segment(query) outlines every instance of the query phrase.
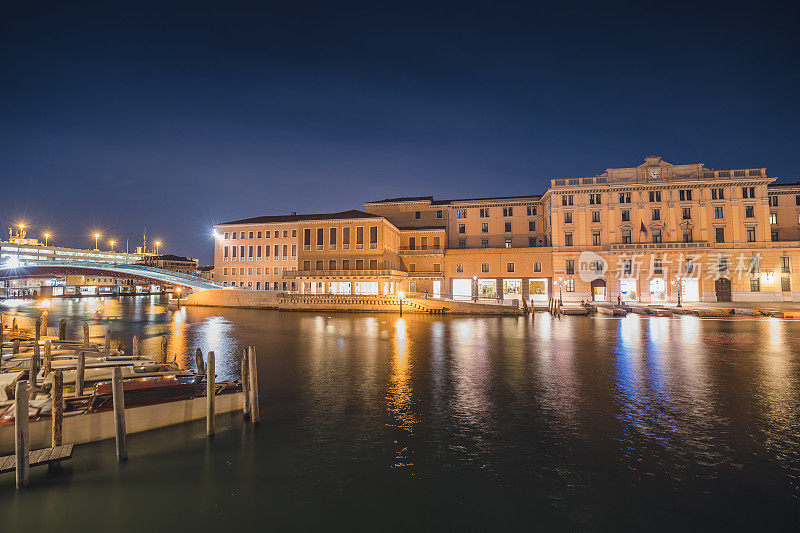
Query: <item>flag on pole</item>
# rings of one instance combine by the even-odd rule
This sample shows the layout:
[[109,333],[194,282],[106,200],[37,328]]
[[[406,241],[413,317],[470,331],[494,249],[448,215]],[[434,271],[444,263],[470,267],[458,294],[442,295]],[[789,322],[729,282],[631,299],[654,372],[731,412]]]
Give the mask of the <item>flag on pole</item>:
[[643,222],[640,222],[641,226],[640,227],[640,232],[645,232],[643,233],[647,234],[647,230]]

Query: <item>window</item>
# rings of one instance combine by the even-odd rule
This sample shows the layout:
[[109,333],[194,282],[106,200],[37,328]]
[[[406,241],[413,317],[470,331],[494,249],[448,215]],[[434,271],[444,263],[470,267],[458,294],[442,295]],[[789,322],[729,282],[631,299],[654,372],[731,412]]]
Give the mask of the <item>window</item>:
[[456,263],[456,272],[459,273],[463,273],[464,271],[464,264],[462,263]]
[[283,230],[283,238],[287,238],[288,236],[288,232],[287,230]]
[[565,233],[564,238],[564,245],[567,246],[573,246],[573,237],[572,233]]
[[487,238],[482,238],[481,240],[481,244],[482,248],[489,248],[489,239]]
[[511,222],[505,222],[504,227],[504,231],[507,232],[511,232]]
[[237,239],[237,232],[232,232],[231,239]]
[[[459,224],[458,227],[458,233],[462,234],[466,233],[466,228],[465,224]],[[488,229],[487,230],[488,232]]]
[[245,260],[245,247],[246,246],[242,245],[240,247],[240,260]]
[[246,232],[242,231],[240,233],[240,239],[245,239],[245,233]]
[[570,211],[565,211],[564,214],[564,223],[572,223],[573,221],[573,213]]
[[436,236],[434,236],[433,239],[433,248],[436,249],[440,249],[440,237]]
[[714,217],[715,219],[719,219],[723,218],[723,207],[719,206],[718,207],[714,207]]
[[776,195],[770,195],[769,198],[769,205],[772,207],[777,207],[778,205],[778,196]]
[[619,203],[631,203],[631,194],[630,192],[627,192],[623,193],[619,193]]
[[661,202],[661,191],[649,191],[649,201],[652,202]]
[[625,244],[631,244],[631,230],[622,230],[622,243]]
[[718,261],[718,271],[721,275],[728,272],[728,258],[725,256],[719,256]]
[[226,261],[228,260],[229,254],[229,248],[228,246],[224,246],[223,249],[223,260]]
[[514,273],[515,265],[516,264],[512,262],[508,262],[507,265],[507,273]]
[[790,273],[790,259],[788,256],[784,256],[780,258],[781,268],[781,273]]
[[535,221],[529,221],[529,232],[533,232],[536,231]]
[[253,239],[254,237],[254,233],[253,231],[249,231],[248,236],[249,239]]
[[655,243],[662,243],[662,233],[661,229],[653,229],[652,232],[652,242]]
[[748,273],[755,275],[760,272],[760,256],[754,256],[749,258],[749,262]]
[[[363,270],[364,268],[364,260],[362,259],[357,259],[355,263],[356,270]],[[410,266],[412,272],[415,266],[415,265],[411,264]]]
[[375,249],[377,248],[378,236],[378,230],[377,226],[370,226],[370,249]]
[[711,198],[714,200],[720,200],[724,199],[724,189],[722,188],[712,188],[711,191]]
[[323,250],[324,244],[324,228],[318,228],[316,233],[316,249],[319,250]]
[[751,292],[760,292],[760,278],[756,277],[754,277],[750,279],[750,288]]
[[567,275],[574,275],[575,271],[574,264],[574,260],[572,259],[567,259],[565,262],[565,270]]
[[443,210],[437,210],[436,213],[436,218],[438,219],[442,219],[443,217]]
[[777,213],[770,213],[770,224],[774,225],[777,224]]
[[626,209],[622,210],[621,211],[621,218],[622,222],[630,222],[631,218],[630,217],[630,210]]
[[331,250],[335,250],[337,245],[337,228],[333,227],[331,227],[329,233],[329,240],[330,248]]
[[273,236],[274,238],[278,238],[279,236],[279,232],[280,231],[277,230],[273,231]]
[[347,250],[349,249],[350,239],[350,227],[346,227],[342,228],[342,248],[343,250]]
[[490,216],[490,212],[488,208],[481,208],[479,211],[479,217],[482,218],[487,218]]
[[283,254],[283,258],[285,261],[288,257],[288,245],[285,245],[285,243],[282,247]]
[[755,187],[742,187],[742,197],[745,198],[755,198]]
[[755,217],[754,210],[754,206],[745,206],[745,217],[748,218],[753,218]]
[[337,262],[336,260],[329,260],[329,270],[336,270]]
[[510,238],[505,238],[505,248],[511,248],[512,246],[512,239]]
[[[291,233],[292,238],[296,238],[297,236],[297,230],[295,229],[293,229]],[[292,282],[292,285],[294,285],[294,282]]]
[[358,226],[360,227],[356,227],[356,249],[363,249],[364,239],[364,227]]
[[772,230],[771,233],[771,241],[775,242],[779,241],[779,231],[777,230]]
[[224,268],[223,269],[223,275],[227,275],[228,273],[228,268],[226,267]]
[[467,217],[467,211],[466,209],[456,210],[457,218],[460,219],[466,219]]
[[[527,215],[529,216],[533,216],[537,215],[537,206],[527,206]],[[800,205],[800,200],[798,200],[798,205]],[[800,196],[797,197],[800,198]]]
[[658,258],[654,258],[653,261],[653,273],[659,275],[663,274],[663,271],[662,260]]
[[350,270],[350,260],[348,259],[343,259],[342,262],[342,270]]
[[415,211],[414,216],[415,219],[417,220],[421,219],[421,212],[419,211]]
[[592,205],[600,205],[601,203],[601,194],[589,194],[589,203]]
[[310,271],[311,267],[311,263],[310,260],[304,260],[303,263],[303,270],[308,271]]
[[[800,205],[800,195],[796,195],[795,199],[796,205]],[[227,236],[227,233],[226,234]]]
[[679,200],[682,201],[691,201],[692,199],[692,190],[679,190]]
[[600,246],[601,244],[601,240],[600,231],[593,231],[592,234],[592,245],[595,246]]
[[593,210],[591,214],[593,224],[594,223],[598,223],[601,221],[600,218],[600,211],[596,210]]
[[575,282],[573,278],[569,278],[565,280],[565,291],[568,292],[575,292]]
[[574,199],[573,200],[573,195],[562,195],[562,205],[565,206],[569,206],[573,205]]
[[323,261],[321,260],[317,260],[315,263],[315,269],[318,270],[323,270]]
[[687,220],[691,219],[691,208],[687,207],[683,207],[685,208],[682,208],[682,219]]
[[747,242],[755,242],[756,240],[756,231],[755,227],[747,227],[746,230],[746,236]]
[[529,237],[528,241],[529,245],[529,247],[535,247],[536,245],[536,238],[534,237]]
[[503,207],[503,215],[504,217],[508,217],[513,216],[513,207]]
[[265,231],[264,234],[264,238],[269,239],[271,235],[271,231]]
[[488,233],[489,231],[489,227],[488,223],[482,223],[481,226],[481,232],[484,233]]
[[651,212],[651,217],[653,221],[657,221],[660,220],[660,209],[652,209]]
[[627,259],[623,260],[623,274],[626,275],[631,275],[632,273],[632,260],[630,259]]
[[791,290],[791,284],[790,277],[788,276],[782,276],[781,279],[781,291],[784,292],[790,292]]
[[682,229],[682,239],[684,243],[689,243],[693,242],[693,238],[692,229],[687,227]]
[[481,266],[481,272],[484,273],[489,273],[489,263],[482,263]]
[[[229,239],[229,232],[225,232],[223,238],[225,239]],[[800,205],[800,201],[799,200],[798,205]],[[797,197],[800,198],[800,196]]]
[[533,271],[538,273],[542,272],[542,263],[540,262],[534,262],[533,265]]
[[460,238],[458,242],[458,247],[461,249],[465,249],[466,247],[466,239],[462,238]]

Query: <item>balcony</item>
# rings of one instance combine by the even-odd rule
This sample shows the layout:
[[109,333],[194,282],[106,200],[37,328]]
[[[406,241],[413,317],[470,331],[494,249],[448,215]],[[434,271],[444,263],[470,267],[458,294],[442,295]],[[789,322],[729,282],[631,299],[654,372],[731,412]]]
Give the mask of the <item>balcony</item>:
[[443,255],[444,251],[442,248],[427,247],[423,247],[412,249],[405,247],[400,247],[398,251],[399,255],[419,256],[426,255]]
[[655,243],[609,244],[608,247],[609,251],[655,250],[679,250],[705,248],[710,248],[711,244],[706,241],[696,241],[692,242],[669,242]]
[[318,278],[374,278],[378,277],[395,278],[406,278],[407,272],[390,269],[385,269],[383,270],[287,270],[282,273],[282,278],[287,279]]
[[437,279],[445,277],[442,271],[408,271],[407,274],[408,278],[430,278]]

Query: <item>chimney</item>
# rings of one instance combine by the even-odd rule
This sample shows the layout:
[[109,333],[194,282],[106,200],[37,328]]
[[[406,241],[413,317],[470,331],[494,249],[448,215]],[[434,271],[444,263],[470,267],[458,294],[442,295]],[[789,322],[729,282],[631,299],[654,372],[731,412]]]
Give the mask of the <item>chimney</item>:
[[296,216],[296,212],[292,211],[291,213],[290,211],[290,216]]

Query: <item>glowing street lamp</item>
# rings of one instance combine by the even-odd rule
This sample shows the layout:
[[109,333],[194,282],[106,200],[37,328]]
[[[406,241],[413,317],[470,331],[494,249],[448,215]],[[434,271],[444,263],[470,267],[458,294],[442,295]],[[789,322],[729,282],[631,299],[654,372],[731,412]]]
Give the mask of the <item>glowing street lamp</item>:
[[45,246],[47,246],[48,242],[48,240],[51,235],[50,233],[44,233],[45,242]]
[[559,306],[563,306],[562,292],[563,282],[563,278],[559,276],[558,280],[559,292]]
[[99,250],[98,245],[98,240],[100,236],[100,234],[98,233],[94,233],[95,243],[95,250]]
[[111,240],[110,239],[109,243],[111,247],[111,250],[113,253],[116,242],[117,241]]
[[177,302],[177,307],[180,308],[180,298],[182,290],[182,287],[176,287],[175,292],[176,290]]
[[155,241],[156,252],[155,252],[157,256],[159,253],[159,247],[161,244],[161,242],[157,240],[158,241]]
[[672,281],[672,285],[677,287],[677,307],[682,307],[681,297],[682,289],[682,278],[678,275],[675,280]]
[[397,294],[400,300],[399,303],[399,308],[400,316],[402,316],[403,304],[403,300],[405,296],[405,294],[403,291],[399,291]]

